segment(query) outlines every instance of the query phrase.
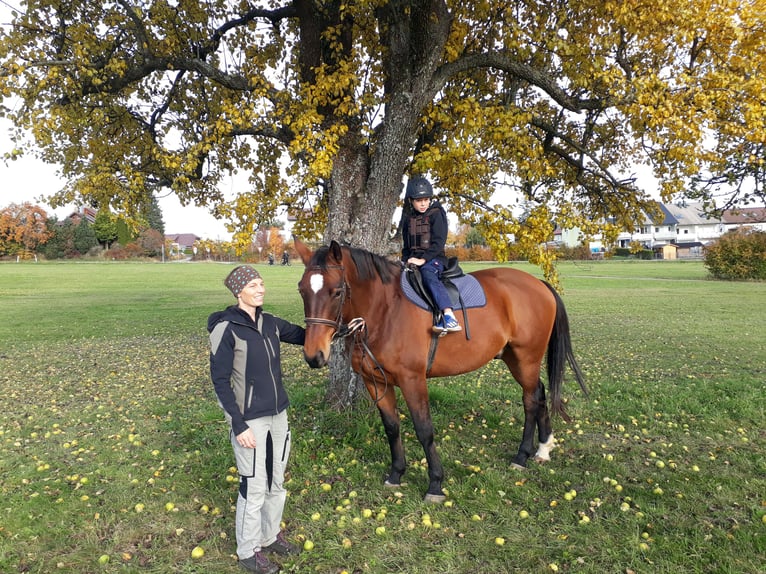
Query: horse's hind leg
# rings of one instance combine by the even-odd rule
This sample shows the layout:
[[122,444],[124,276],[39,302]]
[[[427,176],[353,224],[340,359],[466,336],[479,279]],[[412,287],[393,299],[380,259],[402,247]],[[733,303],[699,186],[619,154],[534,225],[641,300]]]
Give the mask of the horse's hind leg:
[[537,419],[538,436],[539,442],[537,451],[534,458],[538,462],[545,462],[550,460],[550,451],[556,446],[552,430],[549,411],[546,400],[544,384],[539,380],[538,382],[539,396]]
[[537,428],[540,442],[540,448],[535,456],[540,460],[547,460],[548,452],[551,447],[552,437],[550,419],[547,407],[544,386],[539,377],[540,369],[539,362],[530,361],[523,367],[511,350],[507,350],[502,357],[511,371],[514,377],[521,386],[523,391],[522,399],[525,413],[522,437],[518,452],[512,461],[512,465],[518,468],[525,468],[528,460],[534,452],[534,435]]
[[406,469],[406,463],[400,431],[400,422],[396,407],[396,395],[394,387],[388,386],[383,392],[382,396],[376,396],[374,386],[370,392],[372,397],[377,400],[377,407],[381,417],[390,448],[391,456],[391,466],[387,477],[384,484],[389,487],[398,487],[401,483],[401,479]]

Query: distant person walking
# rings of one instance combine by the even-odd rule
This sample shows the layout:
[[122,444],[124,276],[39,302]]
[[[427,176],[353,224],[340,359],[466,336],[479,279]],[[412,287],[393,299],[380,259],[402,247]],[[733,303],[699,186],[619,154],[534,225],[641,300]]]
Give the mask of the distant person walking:
[[284,475],[291,448],[291,436],[287,414],[289,402],[282,380],[280,342],[303,345],[305,329],[262,310],[266,286],[259,272],[251,266],[244,265],[235,267],[223,282],[237,299],[237,304],[212,314],[208,318],[210,345],[210,372],[216,395],[230,425],[230,436],[240,479],[239,492],[236,507],[236,536],[239,564],[245,570],[259,574],[273,574],[279,571],[279,565],[271,561],[267,554],[289,555],[299,553],[300,549],[286,539],[280,525],[286,500],[286,492],[283,485]]

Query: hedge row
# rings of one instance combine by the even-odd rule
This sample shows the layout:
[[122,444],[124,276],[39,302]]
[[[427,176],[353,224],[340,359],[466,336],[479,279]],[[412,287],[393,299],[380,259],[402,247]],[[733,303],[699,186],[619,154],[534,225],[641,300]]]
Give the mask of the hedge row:
[[751,279],[766,279],[766,232],[744,228],[740,228],[727,233],[705,249],[704,264],[713,276],[718,279],[736,280]]

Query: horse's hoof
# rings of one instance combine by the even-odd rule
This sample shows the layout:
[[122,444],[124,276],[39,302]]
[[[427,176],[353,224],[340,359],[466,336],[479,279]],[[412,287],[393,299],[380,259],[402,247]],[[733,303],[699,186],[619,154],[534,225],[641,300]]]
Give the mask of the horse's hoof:
[[545,463],[550,461],[550,457],[546,458],[539,456],[535,456],[534,459],[535,462],[540,463]]
[[512,462],[510,466],[512,467],[510,468],[517,470],[525,471],[527,470],[526,466],[524,466],[514,462]]
[[446,500],[446,496],[442,494],[436,494],[426,493],[424,500],[425,502],[435,504],[442,504]]
[[392,483],[387,480],[385,481],[384,482],[384,488],[391,489],[398,489],[402,487],[401,483],[397,484]]

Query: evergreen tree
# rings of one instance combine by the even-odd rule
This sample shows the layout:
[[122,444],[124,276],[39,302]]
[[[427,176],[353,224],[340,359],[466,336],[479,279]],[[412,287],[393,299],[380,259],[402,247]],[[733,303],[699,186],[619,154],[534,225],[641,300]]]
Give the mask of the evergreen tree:
[[74,228],[73,235],[73,247],[80,255],[85,255],[94,247],[98,246],[99,243],[92,225],[83,217],[79,224]]
[[159,231],[164,236],[165,231],[161,208],[157,199],[155,196],[151,196],[150,200],[145,204],[144,211],[144,216],[149,229],[153,229]]
[[96,217],[93,227],[97,240],[107,249],[118,238],[118,228],[116,218],[106,209],[100,209]]
[[59,259],[73,256],[76,252],[74,245],[74,233],[75,227],[71,219],[67,218],[63,222],[59,222],[55,217],[47,220],[46,224],[51,236],[41,249],[42,255],[48,260]]

